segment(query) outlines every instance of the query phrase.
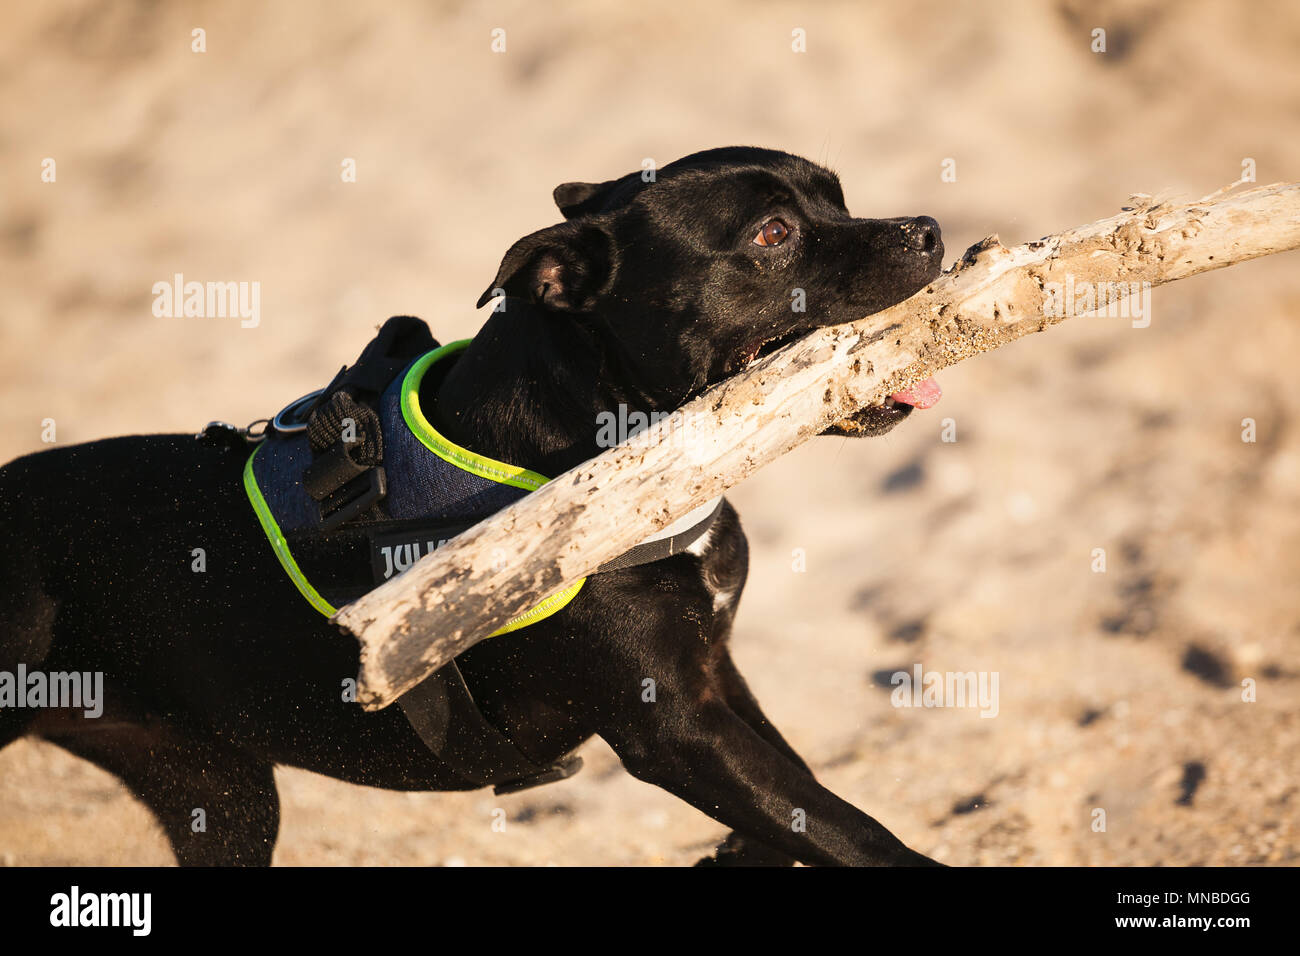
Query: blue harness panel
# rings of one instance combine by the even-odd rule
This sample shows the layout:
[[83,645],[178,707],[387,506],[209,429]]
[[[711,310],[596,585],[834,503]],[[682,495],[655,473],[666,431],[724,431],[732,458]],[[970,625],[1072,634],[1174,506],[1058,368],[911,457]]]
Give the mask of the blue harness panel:
[[[393,520],[419,519],[451,523],[480,520],[524,497],[528,491],[482,477],[451,463],[429,450],[408,427],[401,408],[401,393],[409,373],[410,366],[386,389],[379,403],[385,469],[390,479],[384,509]],[[320,523],[320,505],[306,492],[301,479],[313,456],[306,432],[289,436],[268,438],[253,460],[254,477],[282,533],[316,530]]]

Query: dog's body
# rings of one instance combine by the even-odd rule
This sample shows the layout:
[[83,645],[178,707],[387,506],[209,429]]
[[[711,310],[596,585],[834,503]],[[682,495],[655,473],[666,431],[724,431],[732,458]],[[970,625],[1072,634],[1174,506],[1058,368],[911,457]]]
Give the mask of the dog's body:
[[[0,514],[8,544],[0,558],[0,670],[103,671],[106,709],[98,720],[57,709],[0,711],[0,747],[26,733],[40,735],[118,775],[156,815],[182,864],[269,863],[279,824],[273,764],[293,765],[360,784],[403,790],[470,789],[423,744],[398,707],[372,713],[341,701],[341,682],[358,670],[358,647],[304,601],[278,565],[240,484],[247,450],[186,435],[112,439],[30,455],[0,469]],[[567,221],[515,243],[493,285],[507,296],[433,394],[419,396],[445,435],[477,452],[554,476],[595,455],[598,414],[620,406],[648,412],[670,410],[773,345],[821,326],[852,320],[906,298],[938,274],[942,251],[932,219],[851,220],[833,175],[787,153],[735,148],[698,154],[665,168],[649,185],[637,174],[596,186],[569,184],[555,191]],[[746,574],[747,546],[736,513],[726,504],[713,528],[684,554],[592,577],[572,604],[521,633],[481,642],[457,660],[483,714],[531,760],[549,765],[595,734],[606,739],[634,775],[668,790],[735,830],[713,860],[731,863],[906,864],[927,862],[860,811],[825,790],[762,713],[728,655],[727,640]],[[866,408],[836,433],[877,435],[907,415],[907,404]],[[794,288],[804,289],[807,312],[790,309]],[[203,574],[191,568],[194,548],[206,551]],[[206,832],[191,828],[196,807],[206,813]],[[647,677],[657,686],[653,704],[641,699]],[[794,810],[806,813],[806,829],[791,827]]]

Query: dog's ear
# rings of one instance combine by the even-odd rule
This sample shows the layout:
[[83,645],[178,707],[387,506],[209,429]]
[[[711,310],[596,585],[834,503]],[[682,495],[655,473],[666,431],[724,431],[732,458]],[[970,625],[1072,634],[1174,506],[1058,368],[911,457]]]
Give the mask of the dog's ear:
[[578,312],[588,309],[611,278],[613,266],[613,242],[602,226],[589,222],[566,222],[536,232],[517,241],[506,253],[495,279],[477,302],[477,308],[485,305],[499,289],[507,296],[522,298],[552,310]]
[[618,179],[599,183],[570,182],[559,185],[553,191],[554,201],[566,219],[572,219],[601,211],[611,192],[622,180]]

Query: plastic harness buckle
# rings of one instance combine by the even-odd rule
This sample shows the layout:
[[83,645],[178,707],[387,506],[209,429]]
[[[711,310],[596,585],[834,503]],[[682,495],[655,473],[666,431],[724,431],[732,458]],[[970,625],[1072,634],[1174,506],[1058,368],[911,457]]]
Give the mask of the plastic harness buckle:
[[333,529],[366,512],[387,494],[386,475],[383,466],[370,467],[353,479],[344,484],[319,502],[321,513],[321,530],[326,531]]

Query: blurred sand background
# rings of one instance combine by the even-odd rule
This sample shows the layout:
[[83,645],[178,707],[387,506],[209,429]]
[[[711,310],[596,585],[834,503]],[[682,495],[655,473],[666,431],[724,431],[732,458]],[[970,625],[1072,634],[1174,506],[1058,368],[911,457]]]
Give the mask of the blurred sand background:
[[[549,191],[563,180],[601,180],[712,145],[755,144],[790,150],[835,167],[855,215],[933,214],[943,226],[949,261],[988,232],[1015,243],[1114,213],[1133,191],[1202,195],[1235,179],[1250,156],[1262,182],[1300,179],[1300,7],[1292,3],[1173,2],[603,3],[57,3],[5,4],[0,15],[0,449],[4,460],[41,448],[41,419],[55,418],[61,444],[139,431],[194,431],[212,418],[245,424],[326,381],[392,313],[420,314],[443,341],[472,334],[482,320],[472,307],[513,239],[558,220]],[[734,641],[738,660],[768,712],[828,785],[919,849],[951,864],[1297,864],[1300,811],[1300,259],[1293,253],[1156,289],[1151,327],[1084,318],[943,373],[944,401],[879,441],[815,440],[768,468],[732,493],[752,540],[751,574]],[[671,796],[629,778],[602,741],[591,742],[578,778],[514,796],[386,793],[285,769],[279,864],[685,864],[707,852],[725,829]],[[171,863],[161,832],[115,779],[49,745],[24,740],[0,753],[0,861],[13,864]],[[934,670],[998,672],[1001,711],[893,709],[880,675],[919,663]],[[155,319],[150,287],[179,271],[189,279],[261,282],[262,325],[242,330],[235,319]],[[1107,29],[1107,53],[1089,52],[1093,27]],[[1107,573],[1090,571],[1093,548],[1107,549]],[[191,53],[192,29],[206,29],[207,53]],[[57,160],[57,182],[40,182],[43,158]],[[1258,442],[1240,441],[1245,417],[1257,420]],[[792,29],[806,30],[807,53],[791,52]],[[356,159],[357,182],[340,182],[343,159]],[[1258,701],[1242,702],[1240,680],[1256,680]],[[495,27],[506,29],[506,53],[490,52]],[[942,419],[955,421],[958,441],[940,442]],[[509,813],[505,833],[490,828],[495,806]],[[940,182],[943,159],[956,160],[957,181]],[[807,552],[807,573],[791,572],[794,548]],[[1107,811],[1106,833],[1091,830],[1093,808]]]

